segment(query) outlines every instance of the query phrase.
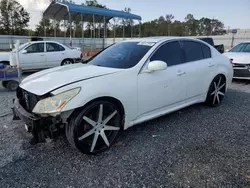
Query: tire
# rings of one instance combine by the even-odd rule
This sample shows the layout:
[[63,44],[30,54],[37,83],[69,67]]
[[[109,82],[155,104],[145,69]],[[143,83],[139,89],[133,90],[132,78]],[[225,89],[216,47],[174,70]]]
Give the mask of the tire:
[[88,105],[83,109],[78,111],[73,114],[65,128],[66,134],[67,139],[72,146],[80,151],[85,154],[94,155],[98,153],[102,152],[108,149],[113,145],[119,134],[122,128],[122,115],[117,105],[108,101],[103,101],[99,100]]
[[62,61],[61,66],[72,64],[74,63],[73,60],[69,59],[66,59]]
[[226,93],[226,80],[224,76],[222,75],[217,75],[213,80],[210,85],[207,95],[206,102],[207,105],[213,107],[219,106],[223,100]]
[[16,91],[19,85],[19,82],[12,80],[10,82],[9,80],[6,84],[6,88],[10,91]]

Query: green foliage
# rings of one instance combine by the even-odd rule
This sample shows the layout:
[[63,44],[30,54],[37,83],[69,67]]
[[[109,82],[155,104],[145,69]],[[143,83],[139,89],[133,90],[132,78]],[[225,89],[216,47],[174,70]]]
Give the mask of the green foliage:
[[0,3],[0,34],[7,34],[7,35],[11,34],[16,35],[22,35],[26,34],[25,31],[25,27],[27,27],[30,19],[29,13],[24,9],[20,3],[15,0],[1,0]]

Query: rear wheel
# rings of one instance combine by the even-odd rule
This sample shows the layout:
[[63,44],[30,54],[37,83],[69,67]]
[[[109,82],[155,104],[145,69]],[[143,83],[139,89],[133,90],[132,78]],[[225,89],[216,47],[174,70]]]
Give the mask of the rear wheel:
[[71,145],[78,149],[82,152],[86,154],[96,154],[106,150],[110,148],[115,141],[118,136],[122,123],[122,115],[118,107],[114,104],[108,101],[97,101],[92,103],[85,108],[81,111],[74,114],[69,123],[66,127],[66,136]]
[[224,98],[226,91],[226,80],[224,76],[222,75],[217,75],[212,82],[209,88],[209,90],[207,95],[206,104],[210,106],[216,106],[220,105]]
[[73,60],[69,59],[65,59],[67,60],[62,60],[64,61],[60,64],[63,66],[66,65],[73,64]]

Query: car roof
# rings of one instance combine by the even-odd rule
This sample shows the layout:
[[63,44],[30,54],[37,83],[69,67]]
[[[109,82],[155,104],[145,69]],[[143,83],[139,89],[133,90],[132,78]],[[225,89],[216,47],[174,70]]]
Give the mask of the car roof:
[[189,37],[183,37],[167,36],[156,36],[154,37],[148,37],[138,38],[127,40],[121,41],[124,42],[149,42],[156,43],[170,40],[179,39],[187,39],[191,40],[198,41],[200,42],[201,40],[195,38]]

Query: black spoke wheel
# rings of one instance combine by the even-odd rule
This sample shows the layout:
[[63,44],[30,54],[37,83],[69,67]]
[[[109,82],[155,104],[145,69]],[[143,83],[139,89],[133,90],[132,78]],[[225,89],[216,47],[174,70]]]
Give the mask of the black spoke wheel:
[[224,76],[222,75],[217,75],[213,80],[211,84],[210,85],[208,93],[207,92],[206,104],[210,106],[216,106],[220,105],[224,98],[226,91],[226,80]]
[[79,112],[74,113],[69,123],[66,127],[66,136],[70,144],[82,152],[86,154],[96,154],[104,151],[110,148],[115,141],[121,129],[122,123],[122,115],[118,107],[114,104],[108,101],[97,101],[92,103]]

